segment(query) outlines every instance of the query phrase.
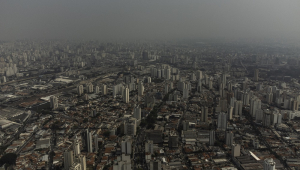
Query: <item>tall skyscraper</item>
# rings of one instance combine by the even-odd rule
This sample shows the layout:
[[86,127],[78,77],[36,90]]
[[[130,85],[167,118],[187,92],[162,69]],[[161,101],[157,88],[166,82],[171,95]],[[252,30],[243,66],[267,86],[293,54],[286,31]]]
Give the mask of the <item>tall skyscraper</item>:
[[259,70],[257,69],[255,69],[254,74],[254,81],[256,81],[256,83],[259,79]]
[[129,89],[127,87],[125,88],[123,94],[124,92],[123,99],[124,104],[125,103],[129,103]]
[[275,170],[275,166],[276,164],[272,158],[268,158],[264,160],[264,170]]

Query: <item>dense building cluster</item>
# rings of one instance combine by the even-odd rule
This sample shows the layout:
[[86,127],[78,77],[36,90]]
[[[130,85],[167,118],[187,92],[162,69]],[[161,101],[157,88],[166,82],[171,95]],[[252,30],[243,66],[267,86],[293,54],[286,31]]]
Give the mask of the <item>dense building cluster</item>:
[[59,41],[17,41],[0,43],[0,157],[5,156],[10,153],[16,154],[16,164],[11,166],[16,169],[54,169],[77,170],[97,169],[102,170],[118,170],[141,169],[160,170],[187,169],[254,170],[296,169],[300,168],[299,140],[300,123],[299,62],[297,49],[277,45],[277,50],[272,50],[273,44],[269,46],[260,45],[180,42],[172,43],[137,42],[133,43],[102,43],[94,41],[85,42]]

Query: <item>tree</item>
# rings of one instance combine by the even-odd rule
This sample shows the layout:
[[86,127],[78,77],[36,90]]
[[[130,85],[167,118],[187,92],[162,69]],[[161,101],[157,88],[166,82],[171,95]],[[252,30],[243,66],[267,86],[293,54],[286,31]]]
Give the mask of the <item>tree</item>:
[[14,153],[9,153],[4,155],[3,155],[0,160],[0,166],[3,166],[5,164],[11,165],[15,165],[16,163],[17,155]]

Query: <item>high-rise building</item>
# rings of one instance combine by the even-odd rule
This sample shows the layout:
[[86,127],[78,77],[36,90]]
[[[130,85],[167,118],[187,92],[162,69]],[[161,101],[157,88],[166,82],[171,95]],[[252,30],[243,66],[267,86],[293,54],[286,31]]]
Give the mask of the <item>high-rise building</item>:
[[201,81],[203,80],[198,80],[197,87],[197,92],[201,92],[202,90],[202,82]]
[[152,140],[148,140],[147,142],[146,140],[145,147],[145,152],[148,153],[153,154],[153,145],[154,147],[153,142]]
[[119,85],[115,85],[114,87],[113,85],[113,98],[117,98],[116,97],[118,93],[118,89],[119,91],[118,86]]
[[151,83],[151,77],[147,77],[147,83]]
[[232,157],[236,157],[240,156],[240,151],[241,147],[240,144],[232,144],[232,150],[231,148],[232,156]]
[[235,97],[232,97],[230,98],[230,102],[229,106],[234,107],[235,107],[235,101],[236,101]]
[[2,81],[3,79],[3,83],[6,83],[7,79],[6,81],[6,76],[3,76]]
[[227,85],[227,89],[228,91],[232,91],[233,87],[232,89],[233,86],[231,82],[228,82]]
[[170,69],[166,69],[166,79],[169,80],[171,79],[171,73]]
[[79,85],[77,88],[78,97],[79,96],[81,96],[83,94],[84,90],[83,89],[83,85]]
[[223,112],[221,112],[220,114],[219,112],[218,119],[218,129],[222,130],[226,130],[227,128],[227,114]]
[[224,72],[222,75],[222,82],[224,85],[225,86],[227,82],[226,79],[226,74]]
[[225,137],[226,142],[225,142],[227,146],[231,146],[233,144],[234,134],[231,132],[226,132]]
[[124,104],[125,103],[129,103],[129,89],[127,87],[125,88],[123,94],[124,92],[123,99]]
[[257,121],[262,121],[263,119],[263,113],[264,113],[262,109],[258,109],[256,110],[255,119]]
[[87,132],[87,148],[89,153],[92,153],[93,152],[92,139],[92,134],[93,133],[89,132],[88,128],[86,134]]
[[201,121],[204,122],[208,122],[208,107],[202,107],[201,112]]
[[135,118],[131,118],[131,119],[126,120],[124,124],[124,133],[125,135],[134,136],[136,135],[136,120]]
[[80,155],[80,144],[77,138],[77,135],[73,145],[74,150],[74,154],[76,157]]
[[168,84],[165,84],[165,88],[164,92],[166,95],[169,91],[169,87]]
[[226,112],[228,107],[227,106],[227,100],[224,98],[223,97],[220,101],[220,107],[222,112]]
[[157,71],[157,77],[160,78],[161,78],[162,72],[159,68]]
[[268,104],[271,104],[273,99],[273,93],[268,93],[266,96],[266,100]]
[[134,108],[134,113],[133,117],[137,119],[137,120],[141,120],[141,108],[139,105]]
[[102,95],[106,95],[107,93],[107,86],[103,84],[102,87]]
[[54,109],[54,110],[58,108],[58,98],[54,96],[51,96],[50,99],[50,108]]
[[143,95],[144,91],[144,87],[142,82],[139,82],[138,87],[138,95],[141,96]]
[[298,109],[299,105],[297,100],[292,100],[290,105],[291,107],[289,108],[293,111],[298,111]]
[[86,157],[84,155],[80,155],[79,158],[79,162],[81,165],[81,170],[86,170]]
[[99,86],[96,86],[95,88],[95,92],[97,95],[100,91],[100,90]]
[[214,146],[215,140],[215,131],[214,130],[210,130],[209,135],[209,144],[210,146]]
[[68,169],[71,170],[81,170],[81,164],[76,162],[72,163],[74,164]]
[[259,79],[259,70],[257,69],[255,69],[254,74],[254,81],[256,81],[256,83]]
[[142,52],[142,57],[144,60],[148,60],[149,58],[149,53],[147,51],[143,51],[145,52]]
[[65,170],[69,170],[69,168],[71,168],[74,162],[73,151],[65,151],[64,154],[64,168]]
[[197,70],[196,72],[196,76],[197,80],[201,80],[203,78],[202,71],[201,70]]
[[173,88],[173,82],[170,82],[170,90],[174,89]]
[[183,99],[188,99],[189,95],[189,89],[185,87],[183,90]]
[[89,100],[89,95],[87,94],[84,95],[84,100],[87,101]]
[[255,117],[256,111],[257,109],[261,109],[261,100],[257,98],[253,98],[251,99],[250,108],[250,113],[252,117]]
[[122,154],[130,155],[132,152],[132,145],[131,147],[132,143],[130,139],[124,139],[121,143],[121,150]]
[[271,158],[268,158],[264,160],[264,170],[275,170],[275,165],[276,165],[275,161]]
[[94,142],[95,152],[98,152],[98,144],[99,146],[98,141],[99,143],[98,139],[98,135],[96,134],[92,137],[94,138]]
[[244,93],[242,97],[243,103],[243,105],[249,105],[249,101],[250,97],[248,93]]
[[150,170],[161,170],[161,161],[159,160],[151,160],[150,163]]
[[227,110],[228,110],[227,113],[228,117],[228,120],[232,120],[233,114],[233,107],[229,106]]
[[178,136],[176,132],[172,131],[169,133],[169,139],[168,144],[169,148],[177,148],[178,146]]
[[208,86],[210,90],[213,89],[213,82],[210,78],[208,81]]
[[242,114],[242,109],[243,105],[242,101],[235,101],[234,106],[234,113],[236,116],[239,115],[241,116]]
[[195,73],[192,73],[190,79],[192,81],[196,81],[196,77]]
[[93,84],[88,84],[87,87],[87,92],[89,93],[93,93]]
[[270,125],[271,127],[271,114],[269,110],[265,110],[264,109],[262,122],[263,126],[269,127]]
[[184,120],[182,123],[183,125],[183,131],[185,131],[189,130],[189,121]]

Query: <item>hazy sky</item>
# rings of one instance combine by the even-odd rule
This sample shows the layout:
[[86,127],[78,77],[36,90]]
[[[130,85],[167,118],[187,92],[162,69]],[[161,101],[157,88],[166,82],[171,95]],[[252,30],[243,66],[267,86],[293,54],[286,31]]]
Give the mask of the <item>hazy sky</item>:
[[161,39],[185,39],[194,38],[235,39],[287,39],[292,38],[300,40],[300,0],[90,0],[86,1],[82,0],[66,0],[62,1],[54,0],[0,0],[0,40],[29,38],[38,39],[42,38],[61,39],[86,39],[109,40]]

